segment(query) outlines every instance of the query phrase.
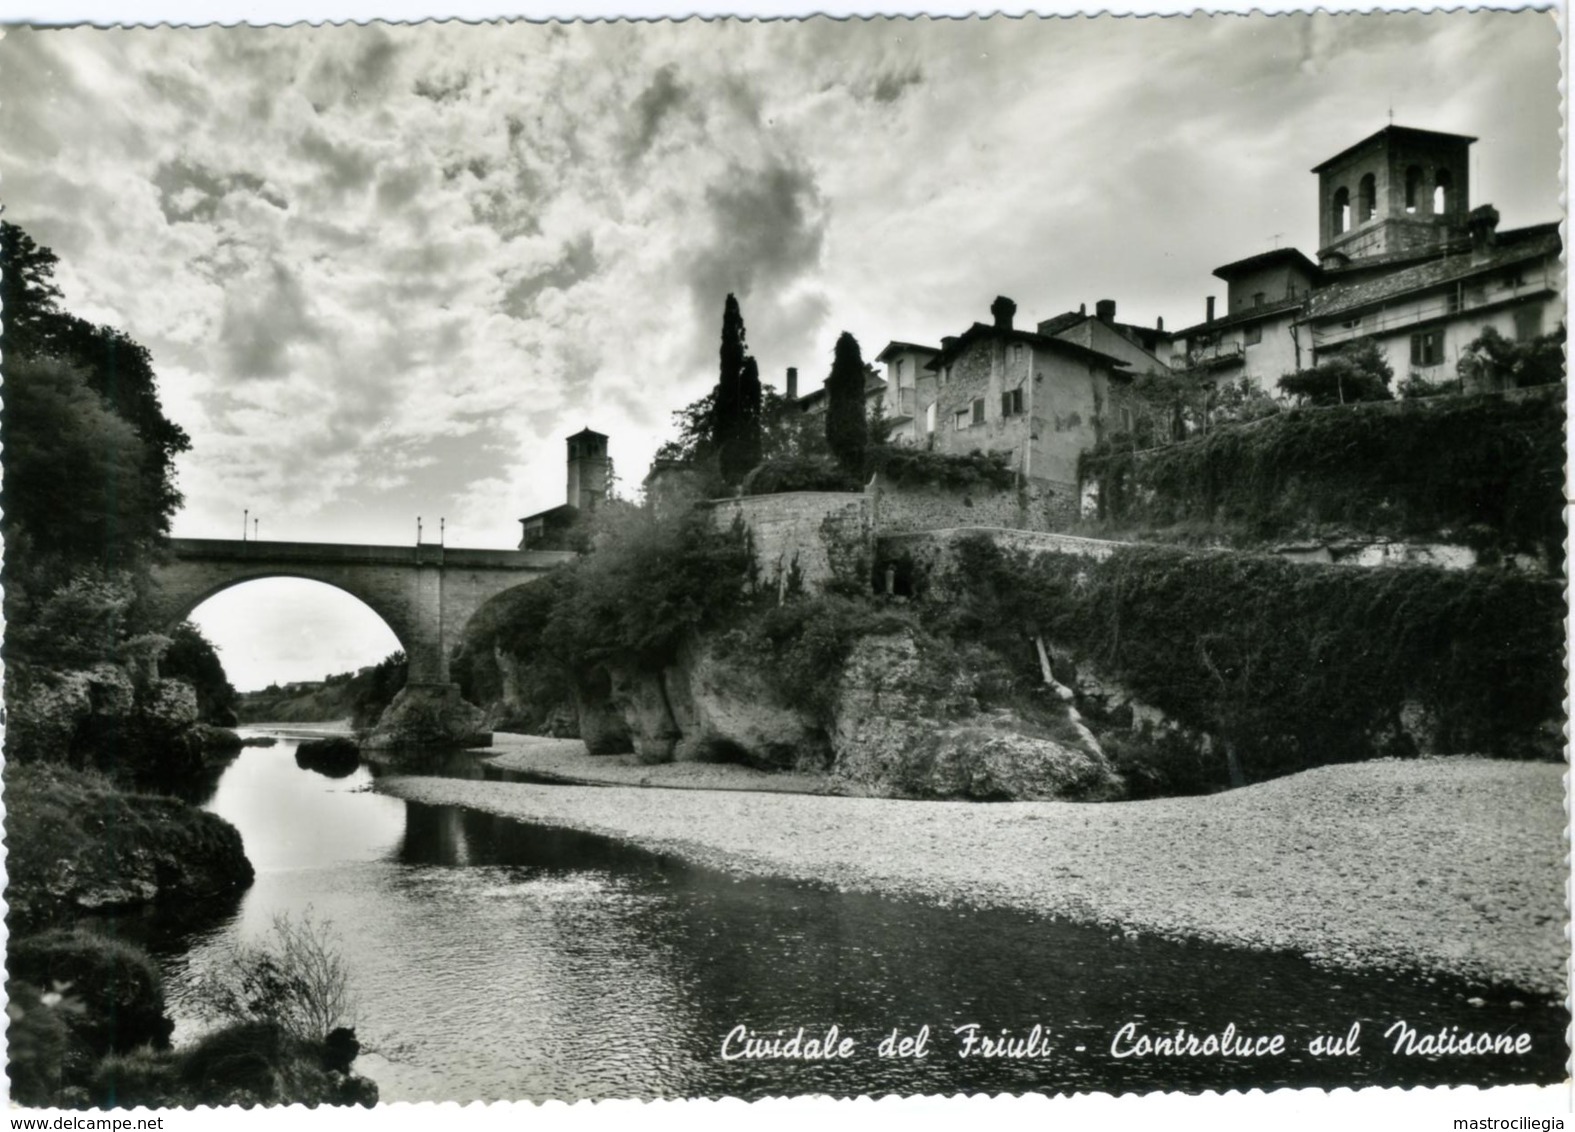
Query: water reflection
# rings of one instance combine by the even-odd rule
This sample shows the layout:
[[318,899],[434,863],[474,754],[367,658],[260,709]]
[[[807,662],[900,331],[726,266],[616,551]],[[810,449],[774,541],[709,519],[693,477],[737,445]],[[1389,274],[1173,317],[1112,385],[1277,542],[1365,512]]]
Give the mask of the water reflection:
[[[167,972],[177,1006],[193,974],[230,942],[263,933],[276,912],[306,908],[335,923],[361,996],[362,1070],[378,1080],[385,1100],[954,1092],[1187,1089],[1388,1084],[1549,1082],[1563,1079],[1565,1011],[1452,984],[1324,972],[1298,959],[1139,938],[1007,912],[982,913],[892,901],[784,882],[741,879],[591,835],[516,823],[480,812],[402,802],[367,792],[371,771],[332,781],[296,768],[291,744],[244,752],[221,783],[211,807],[239,825],[258,880],[223,925],[169,929]],[[1112,1058],[1110,1039],[1129,1020],[1152,1033],[1223,1028],[1284,1033],[1292,1052],[1283,1058]],[[1402,1017],[1416,1027],[1531,1032],[1534,1056],[1437,1059],[1386,1056],[1382,1030]],[[856,1058],[838,1063],[723,1061],[721,1042],[739,1024],[765,1036],[838,1027],[858,1043]],[[1025,1060],[958,1058],[954,1029],[970,1022],[990,1037],[1044,1027],[1052,1053]],[[1358,1020],[1367,1036],[1360,1057],[1315,1059],[1304,1053],[1313,1035],[1343,1033]],[[931,1026],[930,1056],[920,1061],[879,1058],[876,1044],[894,1029],[910,1033]],[[425,764],[481,780],[488,770],[474,756],[441,756]]]

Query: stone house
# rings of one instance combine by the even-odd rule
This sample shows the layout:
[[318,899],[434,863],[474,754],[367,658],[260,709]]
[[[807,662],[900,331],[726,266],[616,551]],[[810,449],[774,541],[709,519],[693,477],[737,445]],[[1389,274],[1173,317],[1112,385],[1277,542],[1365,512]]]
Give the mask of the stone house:
[[1038,334],[1080,345],[1126,362],[1132,373],[1168,372],[1174,337],[1165,331],[1163,318],[1153,328],[1118,322],[1116,300],[1102,299],[1095,303],[1095,315],[1088,315],[1085,305],[1075,312],[1068,312],[1037,323]]
[[1228,283],[1227,310],[1218,316],[1211,295],[1203,322],[1178,332],[1171,366],[1180,378],[1222,383],[1244,377],[1274,395],[1280,376],[1313,365],[1357,340],[1375,338],[1399,380],[1411,375],[1437,382],[1453,379],[1461,352],[1488,326],[1520,342],[1554,330],[1561,324],[1564,277],[1557,223],[1499,232],[1493,207],[1470,209],[1468,136],[1389,125],[1318,165],[1320,246],[1316,263],[1295,249],[1278,249],[1225,265],[1213,273]]
[[1000,296],[991,306],[992,324],[975,323],[960,336],[944,338],[940,352],[927,364],[937,379],[931,442],[937,451],[963,455],[976,450],[1009,453],[1013,465],[1025,479],[1076,493],[1078,456],[1099,441],[1114,419],[1121,428],[1123,387],[1128,381],[1129,363],[1106,353],[1056,337],[1014,328],[1015,302]]
[[[864,383],[866,418],[884,410],[887,402],[887,383],[872,366],[867,365]],[[829,395],[825,385],[797,399],[800,409],[807,415],[822,415],[827,412]],[[794,374],[789,396],[796,392],[796,371],[789,371]]]
[[1215,268],[1213,274],[1227,283],[1226,312],[1217,316],[1214,296],[1207,297],[1205,321],[1176,332],[1171,362],[1173,370],[1218,384],[1234,383],[1245,378],[1264,391],[1277,395],[1277,379],[1310,363],[1310,350],[1296,321],[1320,276],[1319,266],[1297,250],[1284,247]]
[[1497,212],[1490,205],[1473,211],[1469,239],[1451,244],[1442,255],[1389,272],[1330,283],[1315,293],[1301,310],[1298,327],[1309,342],[1315,362],[1358,339],[1376,339],[1399,382],[1411,376],[1437,384],[1459,381],[1459,392],[1488,392],[1458,375],[1458,363],[1466,347],[1490,326],[1511,341],[1525,342],[1555,330],[1563,321],[1561,244],[1557,223],[1497,232]]
[[922,444],[935,429],[935,406],[938,374],[928,366],[941,352],[937,347],[892,341],[875,357],[875,363],[885,366],[884,412],[891,425],[891,439],[896,443],[911,445]]

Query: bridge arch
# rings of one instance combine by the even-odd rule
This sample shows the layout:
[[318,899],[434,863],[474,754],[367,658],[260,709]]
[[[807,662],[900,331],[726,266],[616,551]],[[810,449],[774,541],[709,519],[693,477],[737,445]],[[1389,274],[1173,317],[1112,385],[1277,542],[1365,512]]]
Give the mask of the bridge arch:
[[376,600],[377,595],[358,592],[341,582],[297,569],[285,570],[260,568],[227,578],[205,588],[167,597],[161,606],[159,618],[166,629],[186,620],[206,602],[230,590],[248,583],[278,579],[304,580],[320,584],[353,598],[377,617],[398,641],[399,647],[409,655],[412,638],[407,611]]
[[448,685],[448,660],[466,625],[482,604],[497,594],[529,582],[575,557],[572,552],[474,550],[425,544],[402,547],[309,543],[191,539],[168,539],[154,571],[153,611],[158,619],[173,626],[206,599],[243,582],[272,577],[298,577],[331,585],[362,601],[385,622],[406,651],[409,684]]

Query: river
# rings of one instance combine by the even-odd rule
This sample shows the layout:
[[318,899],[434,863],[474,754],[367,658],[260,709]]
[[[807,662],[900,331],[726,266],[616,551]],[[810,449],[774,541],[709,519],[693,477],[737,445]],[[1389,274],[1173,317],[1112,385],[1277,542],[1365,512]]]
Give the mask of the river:
[[[193,977],[234,941],[260,938],[280,913],[330,920],[358,992],[359,1071],[376,1080],[385,1101],[874,1093],[1147,1091],[1296,1086],[1553,1083],[1564,1079],[1566,1011],[1561,1006],[1439,979],[1326,971],[1298,958],[1115,933],[1015,912],[959,910],[774,880],[742,879],[590,835],[524,824],[463,809],[411,804],[373,792],[368,766],[336,780],[296,766],[292,737],[273,747],[244,749],[203,804],[238,826],[258,877],[231,906],[135,926],[163,963],[179,1041],[199,1028],[186,994]],[[1417,1031],[1528,1035],[1529,1054],[1397,1055],[1383,1032],[1401,1020]],[[822,1061],[723,1059],[724,1042],[736,1026],[764,1038],[824,1038],[830,1026],[854,1042],[849,1058]],[[1221,1034],[1230,1025],[1237,1037],[1283,1036],[1284,1053],[1235,1056],[1133,1053],[1141,1037]],[[976,1037],[1040,1038],[1025,1057],[958,1056],[970,1023]],[[428,772],[478,778],[503,776],[470,754],[431,759]],[[929,1026],[923,1057],[880,1057],[882,1038],[915,1036]],[[1357,1053],[1308,1052],[1315,1037],[1344,1039],[1360,1023]]]

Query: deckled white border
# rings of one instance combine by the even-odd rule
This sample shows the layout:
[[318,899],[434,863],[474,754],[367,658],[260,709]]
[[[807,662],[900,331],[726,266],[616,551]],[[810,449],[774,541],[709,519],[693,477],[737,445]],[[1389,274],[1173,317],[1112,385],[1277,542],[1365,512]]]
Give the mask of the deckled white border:
[[1321,3],[1292,0],[1215,0],[1205,5],[1163,0],[1037,0],[1033,3],[950,0],[928,0],[915,5],[896,0],[812,4],[802,0],[428,0],[208,0],[3,0],[0,4],[0,22],[78,23],[273,24],[385,20],[414,21],[431,18],[477,21],[514,18],[657,19],[694,16],[799,17],[814,14],[849,17],[920,14],[955,17],[1000,13],[1011,16],[1109,13],[1123,16],[1185,14],[1200,10],[1215,13],[1351,12],[1551,9],[1566,12],[1568,0],[1495,0],[1489,3],[1415,2],[1400,0],[1336,0]]
[[[894,1097],[841,1101],[812,1097],[765,1101],[618,1101],[391,1104],[368,1110],[286,1108],[162,1111],[165,1132],[234,1127],[263,1132],[428,1132],[455,1123],[476,1132],[622,1132],[631,1127],[676,1132],[837,1132],[874,1127],[967,1132],[1075,1130],[1272,1130],[1276,1132],[1453,1129],[1455,1119],[1557,1118],[1575,1132],[1575,1083],[1560,1087],[1311,1089],[1187,1096],[1182,1094],[997,1097]],[[1184,15],[1200,8],[1171,0],[1050,0],[985,7],[952,0],[927,0],[920,9],[892,3],[809,5],[791,0],[466,0],[0,0],[0,23],[75,24],[282,24],[309,22],[587,18],[594,19],[741,16],[764,18],[819,14],[841,17],[908,14],[963,17],[981,13],[1063,15]],[[1211,12],[1378,12],[1390,10],[1543,9],[1556,13],[1561,29],[1564,165],[1565,261],[1568,266],[1570,153],[1568,141],[1569,0],[1478,4],[1379,2],[1298,3],[1294,0],[1216,0],[1202,9]],[[26,1116],[103,1116],[34,1110]]]

